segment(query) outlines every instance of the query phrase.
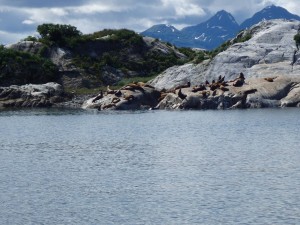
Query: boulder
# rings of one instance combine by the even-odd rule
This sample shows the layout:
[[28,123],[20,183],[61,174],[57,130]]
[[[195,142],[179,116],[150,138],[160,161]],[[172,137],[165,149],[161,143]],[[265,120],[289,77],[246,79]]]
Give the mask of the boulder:
[[153,88],[152,86],[143,84],[142,82],[138,84],[129,84],[125,86],[118,90],[109,90],[105,93],[102,92],[98,95],[91,98],[84,102],[82,106],[83,109],[87,109],[110,110],[130,110],[149,109],[156,106],[158,104],[161,93]]
[[62,102],[66,100],[62,86],[59,84],[51,82],[52,83],[40,84],[39,85],[33,84],[29,84],[20,86],[14,85],[7,87],[0,87],[0,108],[15,107],[48,107],[52,106],[57,103]]
[[300,77],[292,76],[278,76],[270,78],[254,78],[246,79],[244,84],[238,87],[234,86],[234,81],[225,81],[226,87],[219,85],[212,91],[212,84],[206,86],[206,90],[194,92],[195,88],[192,87],[180,89],[182,93],[186,96],[183,100],[179,95],[179,90],[176,90],[175,93],[168,93],[166,97],[155,107],[161,109],[224,109],[247,108],[281,107],[291,107],[300,106]]

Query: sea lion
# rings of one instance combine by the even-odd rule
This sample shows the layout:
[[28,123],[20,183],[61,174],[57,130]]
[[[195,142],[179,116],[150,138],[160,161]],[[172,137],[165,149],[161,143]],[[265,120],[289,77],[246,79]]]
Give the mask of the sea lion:
[[251,90],[247,90],[242,93],[245,95],[252,94],[258,91],[256,90],[258,89],[249,89]]
[[219,82],[220,82],[222,78],[221,74],[220,76],[219,74],[218,81]]
[[225,82],[225,75],[218,81],[221,83]]
[[111,87],[108,85],[107,86],[107,94],[115,94],[116,91],[115,91],[109,88]]
[[144,87],[146,87],[154,89],[156,88],[148,84],[145,84]]
[[209,94],[210,96],[210,91],[202,91],[201,93],[204,98],[206,98]]
[[192,85],[191,84],[190,82],[187,82],[187,84],[178,86],[174,89],[176,90],[184,88],[188,88]]
[[135,97],[133,95],[130,95],[126,96],[123,98],[129,102],[132,102],[130,101],[134,100]]
[[225,91],[223,92],[228,91],[229,91],[229,89],[222,85],[220,86],[220,90]]
[[209,85],[210,84],[207,79],[205,82],[206,85]]
[[97,95],[92,101],[92,103],[96,102],[98,100],[103,98],[103,92],[101,89],[100,94]]
[[196,93],[196,92],[204,90],[206,90],[206,86],[204,85],[199,85],[197,88],[197,86],[193,88],[192,92]]
[[126,86],[121,89],[122,90],[129,90],[135,92],[137,90],[138,90],[144,93],[145,91],[142,87],[136,84],[130,83],[132,84],[127,84]]
[[181,89],[179,89],[178,93],[178,97],[182,99],[183,101],[187,96],[187,95],[182,93]]
[[239,87],[243,86],[244,82],[244,80],[240,79],[238,79],[233,82],[233,86],[238,87]]
[[265,78],[263,79],[269,82],[273,82],[275,78],[267,77],[269,78]]
[[240,79],[244,79],[245,81],[245,77],[243,73],[241,72],[239,76]]
[[102,110],[113,107],[115,107],[117,106],[113,103],[109,103],[111,104],[104,105],[102,108]]
[[116,103],[115,104],[121,101],[119,98],[116,97],[112,99],[112,103]]
[[243,73],[241,72],[238,78],[236,78],[233,82],[233,86],[238,87],[239,87],[243,86],[245,79],[245,77]]
[[215,96],[217,92],[217,90],[214,90],[212,94],[212,96]]
[[122,93],[119,89],[115,94],[115,96],[120,97],[122,96]]
[[161,94],[158,100],[159,102],[163,100],[167,95],[167,93],[161,93]]
[[213,91],[219,88],[220,85],[217,83],[212,83],[210,86],[210,90]]

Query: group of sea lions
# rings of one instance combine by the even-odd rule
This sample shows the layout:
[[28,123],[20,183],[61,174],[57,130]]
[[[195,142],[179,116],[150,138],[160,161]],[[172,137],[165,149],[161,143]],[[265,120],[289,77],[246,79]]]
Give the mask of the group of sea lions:
[[[204,98],[210,95],[214,96],[217,94],[217,90],[219,90],[223,92],[229,91],[230,90],[226,87],[232,85],[230,86],[240,87],[244,85],[245,81],[245,77],[243,73],[240,73],[238,77],[236,79],[228,81],[225,81],[225,76],[219,76],[217,80],[213,79],[210,83],[207,79],[205,82],[195,86],[191,87],[191,83],[187,81],[187,84],[178,86],[168,91],[170,93],[176,93],[176,90],[178,90],[177,94],[179,98],[183,100],[188,96],[182,92],[183,87],[184,88],[192,88],[191,92],[195,93],[200,92]],[[165,90],[163,96],[166,96]]]
[[[154,89],[154,87],[148,84],[141,82],[134,82],[128,84],[117,90],[115,90],[111,89],[109,85],[107,86],[106,91],[102,91],[92,99],[92,103],[97,103],[97,101],[102,99],[107,96],[109,96],[110,97],[108,98],[99,105],[98,110],[101,110],[115,107],[117,106],[116,104],[122,101],[126,103],[130,104],[136,99],[135,94],[137,94],[137,92],[144,94],[145,92],[145,88],[150,88]],[[108,101],[109,98],[109,102]]]
[[[207,80],[203,83],[192,87],[190,82],[187,83],[168,90],[163,89],[157,97],[157,102],[159,102],[165,98],[169,93],[177,94],[179,98],[183,100],[187,98],[187,93],[183,93],[183,89],[188,88],[191,92],[195,93],[199,93],[205,98],[209,96],[214,96],[218,93],[223,93],[229,90],[228,86],[232,86],[239,87],[243,86],[245,82],[245,77],[243,73],[240,73],[236,79],[229,81],[225,81],[225,76],[220,75],[217,79],[210,82]],[[152,86],[142,82],[135,82],[128,84],[117,90],[112,90],[108,85],[106,91],[100,91],[100,93],[92,99],[92,103],[97,103],[97,101],[107,96],[109,96],[103,102],[98,102],[99,106],[98,109],[100,110],[112,108],[116,108],[119,102],[130,104],[135,102],[137,94],[145,94],[145,88],[150,88],[154,90],[156,89]]]

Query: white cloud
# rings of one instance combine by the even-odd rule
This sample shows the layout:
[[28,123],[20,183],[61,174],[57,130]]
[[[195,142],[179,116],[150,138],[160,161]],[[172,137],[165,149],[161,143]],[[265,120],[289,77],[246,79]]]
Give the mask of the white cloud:
[[207,19],[218,11],[224,9],[234,15],[238,22],[242,22],[267,5],[274,4],[284,7],[292,13],[297,14],[300,12],[300,7],[299,0],[206,0],[127,0],[75,0],[69,1],[53,0],[49,1],[33,0],[11,1],[13,0],[0,0],[0,30],[2,30],[1,38],[5,36],[3,31],[15,36],[10,39],[20,38],[20,34],[24,34],[23,38],[35,32],[37,25],[44,23],[53,23],[70,24],[75,26],[84,33],[91,33],[106,28],[127,28],[142,31],[155,24],[166,23],[171,24],[180,29],[184,26],[193,25],[200,23]]
[[36,23],[34,21],[30,20],[26,20],[22,21],[22,24],[26,24],[29,25]]

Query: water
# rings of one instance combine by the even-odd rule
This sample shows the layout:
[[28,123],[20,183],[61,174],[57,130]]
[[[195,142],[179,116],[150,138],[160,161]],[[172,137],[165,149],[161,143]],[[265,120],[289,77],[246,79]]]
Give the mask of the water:
[[70,110],[38,110],[4,111],[0,112],[0,224],[129,224],[296,224],[300,224],[300,138],[300,109],[266,109],[260,110],[206,111],[182,111],[117,112],[107,113],[92,111]]

